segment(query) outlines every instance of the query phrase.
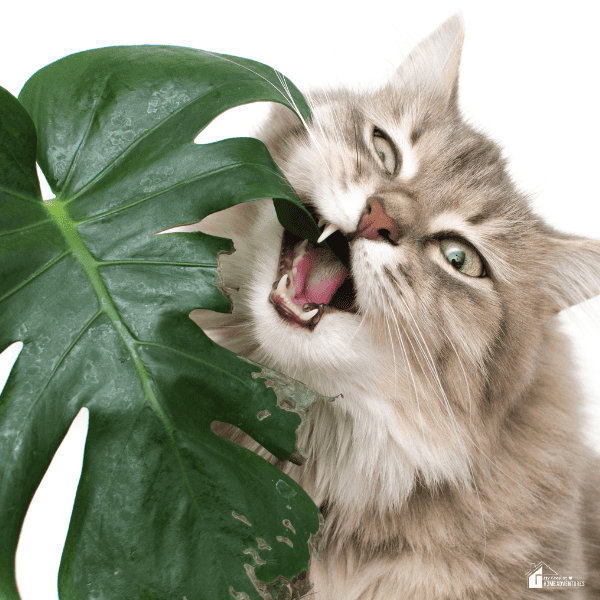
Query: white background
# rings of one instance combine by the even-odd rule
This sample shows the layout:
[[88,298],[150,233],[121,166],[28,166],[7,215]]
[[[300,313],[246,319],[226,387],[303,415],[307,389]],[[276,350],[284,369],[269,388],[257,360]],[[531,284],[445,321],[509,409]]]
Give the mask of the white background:
[[[597,83],[600,64],[595,2],[486,2],[481,1],[441,2],[387,0],[343,2],[305,0],[301,2],[222,0],[216,8],[202,1],[140,2],[106,0],[90,3],[55,1],[36,4],[12,2],[2,9],[3,31],[0,40],[0,84],[16,95],[29,76],[43,66],[73,52],[96,47],[125,44],[164,44],[188,46],[253,58],[281,70],[302,89],[346,83],[362,87],[375,87],[390,75],[414,44],[459,9],[467,23],[462,65],[460,103],[467,118],[503,145],[514,177],[521,189],[530,194],[536,208],[553,225],[571,233],[600,238],[600,197],[598,179],[600,124]],[[23,600],[56,600],[56,572],[80,465],[85,418],[75,429],[71,445],[64,445],[60,464],[44,482],[45,490],[27,522],[18,557],[18,572]],[[586,405],[590,415],[586,435],[600,447],[600,308],[597,299],[560,317],[573,337],[587,394]],[[248,134],[247,113],[224,130],[227,136]]]

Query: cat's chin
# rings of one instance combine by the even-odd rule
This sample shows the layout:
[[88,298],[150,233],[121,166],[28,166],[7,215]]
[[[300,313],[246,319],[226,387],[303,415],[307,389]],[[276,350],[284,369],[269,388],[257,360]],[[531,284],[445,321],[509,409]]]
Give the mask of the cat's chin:
[[335,396],[341,393],[348,394],[348,384],[361,385],[368,384],[363,370],[366,364],[370,369],[369,373],[378,373],[382,361],[372,343],[366,327],[362,326],[361,319],[356,313],[334,310],[325,312],[315,328],[296,327],[280,316],[271,302],[263,303],[263,309],[255,312],[252,317],[254,322],[253,333],[257,345],[250,357],[256,360],[303,382],[324,395]]

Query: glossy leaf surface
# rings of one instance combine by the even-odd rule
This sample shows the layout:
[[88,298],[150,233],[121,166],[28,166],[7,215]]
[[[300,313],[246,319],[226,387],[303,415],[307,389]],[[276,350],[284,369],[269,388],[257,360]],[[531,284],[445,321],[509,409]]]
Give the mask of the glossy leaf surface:
[[[230,241],[198,233],[155,234],[170,227],[199,221],[209,213],[246,201],[270,196],[291,207],[292,220],[304,221],[302,233],[314,239],[319,231],[290,189],[260,141],[243,138],[201,146],[192,141],[215,116],[235,105],[262,100],[291,104],[308,118],[308,107],[293,85],[269,68],[251,61],[179,47],[111,47],[72,55],[37,72],[19,95],[22,106],[3,89],[0,99],[0,349],[19,339],[25,344],[0,399],[0,596],[15,600],[14,553],[26,509],[58,445],[81,406],[90,409],[83,470],[61,566],[59,589],[61,599],[220,599],[242,594],[259,599],[256,580],[291,579],[307,568],[309,537],[318,530],[318,511],[300,487],[261,458],[211,432],[212,421],[228,422],[242,429],[281,460],[294,453],[299,415],[279,408],[274,390],[266,387],[259,368],[213,343],[187,316],[195,307],[225,312],[231,307],[216,285],[216,254],[231,249]],[[35,170],[36,144],[38,161],[57,198],[42,202]]]

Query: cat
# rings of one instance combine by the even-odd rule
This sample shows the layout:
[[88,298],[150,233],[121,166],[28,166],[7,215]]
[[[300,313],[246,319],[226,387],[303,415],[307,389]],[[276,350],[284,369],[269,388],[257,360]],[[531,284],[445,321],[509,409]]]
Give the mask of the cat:
[[[349,255],[347,268],[325,246],[305,242],[282,229],[270,200],[252,202],[207,217],[200,230],[233,239],[236,251],[220,259],[221,275],[234,303],[229,316],[197,310],[193,316],[209,336],[227,348],[296,379],[335,401],[313,405],[304,419],[297,444],[308,453],[303,466],[272,460],[305,488],[326,518],[319,560],[310,560],[311,595],[320,600],[434,600],[558,598],[600,598],[600,479],[597,461],[579,440],[578,386],[573,377],[568,344],[553,318],[560,310],[600,294],[600,242],[561,234],[543,222],[511,181],[498,146],[462,120],[458,104],[458,74],[463,38],[463,19],[455,15],[417,46],[386,85],[375,93],[319,92],[308,95],[314,117],[308,128],[286,107],[276,107],[259,135],[303,203],[314,212],[327,239]],[[561,576],[585,581],[585,586],[569,589],[528,587],[527,571],[542,561]],[[250,439],[228,426],[214,429],[258,451]]]

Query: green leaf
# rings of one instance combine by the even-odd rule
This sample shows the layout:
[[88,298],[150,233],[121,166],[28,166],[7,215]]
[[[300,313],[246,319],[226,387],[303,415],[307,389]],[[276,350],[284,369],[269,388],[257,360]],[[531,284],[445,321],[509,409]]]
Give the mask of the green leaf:
[[[259,598],[260,581],[290,580],[308,568],[308,542],[319,528],[318,511],[300,486],[257,455],[215,435],[209,427],[213,421],[231,422],[283,461],[292,455],[302,406],[318,398],[299,384],[262,369],[213,343],[187,316],[195,307],[225,312],[231,307],[218,288],[216,254],[231,251],[231,241],[197,233],[154,234],[171,227],[199,221],[209,213],[258,198],[272,197],[317,237],[316,224],[297,200],[261,142],[245,138],[201,146],[192,141],[213,118],[232,106],[259,100],[285,103],[309,118],[308,107],[294,86],[266,66],[249,60],[175,47],[107,47],[70,56],[37,72],[19,95],[24,108],[3,89],[0,94],[0,349],[19,339],[25,344],[0,399],[0,595],[18,600],[14,579],[14,553],[26,509],[55,451],[81,406],[90,410],[83,468],[60,570],[60,599],[194,599]],[[36,157],[57,198],[42,202],[35,170]],[[291,402],[297,412],[279,408]]]

